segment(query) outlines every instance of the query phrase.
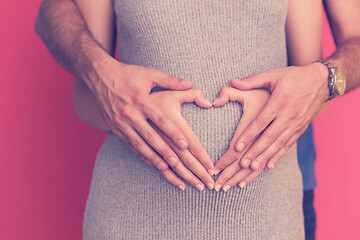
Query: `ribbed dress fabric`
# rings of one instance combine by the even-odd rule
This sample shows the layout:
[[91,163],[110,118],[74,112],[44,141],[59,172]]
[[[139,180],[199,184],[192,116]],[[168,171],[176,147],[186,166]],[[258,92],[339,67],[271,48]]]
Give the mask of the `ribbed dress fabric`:
[[[121,239],[201,239],[287,240],[304,239],[304,230],[302,208],[302,181],[296,155],[296,146],[292,147],[272,171],[265,170],[250,184],[243,189],[235,187],[226,193],[207,189],[201,192],[189,185],[185,191],[173,186],[163,178],[155,167],[146,165],[113,133],[109,133],[97,157],[84,218],[83,234],[84,240]],[[124,63],[153,68],[194,82],[194,86],[202,89],[210,101],[215,100],[222,86],[229,86],[229,79],[240,78],[274,68],[287,66],[285,27],[287,0],[114,0],[114,8],[116,15],[119,59]],[[226,152],[242,113],[239,103],[231,102],[220,108],[203,109],[193,104],[184,104],[182,108],[183,115],[215,163],[222,154]]]

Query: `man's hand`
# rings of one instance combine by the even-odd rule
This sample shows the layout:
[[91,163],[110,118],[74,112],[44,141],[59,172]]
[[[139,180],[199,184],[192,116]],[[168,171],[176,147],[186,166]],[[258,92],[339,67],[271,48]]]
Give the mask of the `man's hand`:
[[235,143],[239,136],[256,117],[268,101],[270,95],[267,91],[261,90],[243,91],[229,87],[223,87],[217,99],[214,101],[213,106],[218,107],[224,105],[229,101],[238,101],[242,106],[243,110],[243,114],[236,129],[228,150],[218,161],[215,166],[215,172],[216,174],[222,171],[215,184],[215,190],[219,191],[222,186],[224,191],[227,191],[241,181],[241,187],[245,187],[242,184],[245,179],[248,184],[260,174],[262,170],[253,171],[251,168],[242,168],[239,163],[242,154],[235,150]]
[[[210,157],[203,147],[187,122],[181,115],[181,105],[186,102],[195,102],[199,107],[210,108],[212,105],[206,98],[201,89],[191,89],[184,91],[162,91],[153,93],[150,95],[155,104],[178,126],[180,127],[185,136],[189,141],[188,149],[183,150],[178,148],[161,130],[155,127],[155,128],[177,154],[181,160],[178,165],[172,168],[176,173],[200,191],[204,189],[204,182],[209,189],[213,189],[214,181],[211,176],[214,170],[214,166]],[[169,168],[161,171],[162,174],[170,183],[183,189],[185,188],[185,183],[180,180]]]
[[[271,96],[268,102],[253,122],[244,130],[236,141],[235,148],[242,156],[240,164],[244,169],[250,166],[254,170],[259,170],[266,162],[268,169],[273,169],[279,160],[297,140],[317,114],[322,105],[327,99],[329,95],[329,90],[327,84],[327,77],[328,73],[326,67],[319,63],[315,63],[300,67],[289,67],[271,70],[241,79],[235,79],[231,80],[231,85],[235,88],[242,90],[248,90],[261,87],[268,87],[271,92]],[[256,142],[252,143],[256,138]]]
[[147,121],[149,119],[158,128],[180,149],[185,149],[189,146],[186,138],[177,125],[166,115],[157,106],[150,96],[150,92],[153,87],[157,86],[174,90],[184,90],[192,87],[192,83],[153,69],[119,63],[115,59],[109,58],[110,62],[104,67],[102,66],[98,71],[97,79],[92,80],[93,85],[89,86],[96,98],[103,117],[110,129],[115,133],[125,142],[143,159],[154,164],[161,170],[168,168],[168,164],[175,169],[179,163],[179,159],[177,155],[164,140]]

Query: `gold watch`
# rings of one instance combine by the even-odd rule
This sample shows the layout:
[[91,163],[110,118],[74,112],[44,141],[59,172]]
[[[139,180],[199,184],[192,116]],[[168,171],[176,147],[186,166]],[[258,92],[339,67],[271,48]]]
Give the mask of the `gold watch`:
[[329,92],[330,90],[329,98],[326,100],[328,101],[340,95],[340,96],[344,94],[346,89],[346,81],[344,73],[342,69],[338,68],[327,60],[318,60],[320,61],[315,61],[323,64],[327,67],[329,72],[328,80]]

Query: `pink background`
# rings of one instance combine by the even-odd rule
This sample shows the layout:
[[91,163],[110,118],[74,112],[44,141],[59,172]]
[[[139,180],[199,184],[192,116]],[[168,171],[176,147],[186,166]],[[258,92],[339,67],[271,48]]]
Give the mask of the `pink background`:
[[[0,108],[1,112],[0,123],[0,238],[5,240],[16,239],[46,240],[51,239],[81,239],[82,218],[90,182],[94,159],[105,134],[88,127],[79,120],[72,105],[72,76],[56,63],[33,30],[34,20],[41,1],[7,1],[3,1],[0,10],[0,28],[1,32],[0,43]],[[360,156],[360,149],[357,138],[360,132],[360,110],[358,106],[360,95],[358,90],[332,102],[325,114],[315,121],[315,137],[318,154],[316,169],[319,184],[316,190],[316,207],[318,215],[318,239],[360,239],[360,227],[358,220],[360,213],[359,201],[360,177],[360,162],[356,156]],[[330,38],[329,29],[324,27],[324,53],[327,57],[334,49],[334,44]]]

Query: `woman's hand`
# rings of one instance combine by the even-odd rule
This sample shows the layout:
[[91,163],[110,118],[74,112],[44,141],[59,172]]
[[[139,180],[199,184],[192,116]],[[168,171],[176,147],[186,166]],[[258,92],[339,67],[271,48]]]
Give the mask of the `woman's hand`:
[[[235,148],[236,141],[240,135],[256,117],[268,101],[270,95],[267,91],[261,90],[242,91],[231,87],[223,87],[217,99],[213,103],[214,108],[224,105],[229,101],[237,101],[243,106],[243,114],[240,120],[228,150],[218,161],[215,166],[215,175],[222,171],[215,184],[215,190],[219,191],[221,186],[225,192],[240,182],[239,186],[243,187],[257,177],[261,173],[265,166],[263,162],[256,171],[255,171],[250,168],[242,168],[240,165],[240,158],[243,156]],[[251,144],[247,145],[251,147]]]
[[[214,181],[211,176],[213,174],[214,166],[211,159],[206,151],[203,147],[187,122],[181,115],[181,105],[186,102],[195,102],[199,107],[210,108],[212,105],[206,98],[201,89],[192,89],[184,91],[165,91],[155,92],[150,95],[151,98],[154,103],[168,118],[172,120],[174,124],[180,128],[186,139],[188,139],[188,148],[184,150],[177,147],[160,129],[153,126],[169,145],[178,156],[181,161],[176,166],[172,166],[173,170],[186,181],[199,190],[204,190],[204,182],[209,189],[213,189]],[[185,189],[185,183],[169,169],[160,170],[163,176],[172,184],[182,189]]]

